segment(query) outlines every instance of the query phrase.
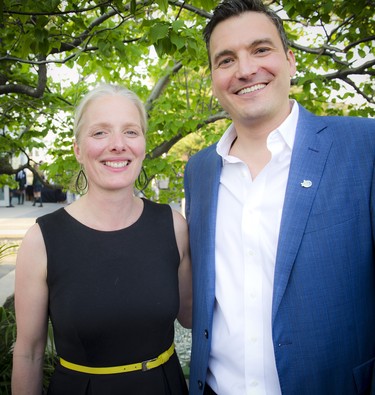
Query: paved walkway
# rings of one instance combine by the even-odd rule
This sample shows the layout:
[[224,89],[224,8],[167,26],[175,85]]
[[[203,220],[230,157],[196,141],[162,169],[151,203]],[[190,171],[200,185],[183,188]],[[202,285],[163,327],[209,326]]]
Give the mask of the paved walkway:
[[[24,205],[19,205],[15,204],[14,207],[0,207],[0,244],[9,243],[20,243],[22,240],[28,228],[30,228],[35,222],[36,218],[45,214],[52,212],[66,205],[59,203],[43,203],[43,207],[32,206],[32,202],[26,201]],[[0,307],[5,302],[6,298],[14,293],[14,271],[16,259],[16,254],[11,254],[0,261]]]

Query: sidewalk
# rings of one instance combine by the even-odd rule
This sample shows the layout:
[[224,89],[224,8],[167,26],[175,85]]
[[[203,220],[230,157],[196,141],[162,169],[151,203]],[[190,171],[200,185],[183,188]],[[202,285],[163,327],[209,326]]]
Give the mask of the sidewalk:
[[[27,201],[22,205],[18,205],[13,203],[15,207],[0,207],[0,243],[20,243],[22,240],[26,232],[35,222],[36,218],[43,215],[54,211],[65,206],[65,204],[59,203],[43,203],[43,207],[32,206],[32,202]],[[14,293],[14,271],[16,259],[16,254],[13,254],[0,261],[0,307],[5,302],[6,298]]]

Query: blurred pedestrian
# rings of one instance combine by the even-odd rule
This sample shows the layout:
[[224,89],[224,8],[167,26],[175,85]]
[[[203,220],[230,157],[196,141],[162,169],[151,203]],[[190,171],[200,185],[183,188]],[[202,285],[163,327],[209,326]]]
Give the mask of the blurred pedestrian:
[[39,207],[43,207],[42,200],[42,186],[43,188],[42,176],[39,171],[39,164],[35,164],[34,169],[35,169],[35,173],[33,173],[33,180],[32,184],[33,188],[33,196],[34,200],[32,205],[35,206],[37,202],[38,204],[39,202]]
[[21,169],[16,175],[16,180],[18,183],[18,204],[24,204],[26,191],[27,180],[26,173],[24,169]]

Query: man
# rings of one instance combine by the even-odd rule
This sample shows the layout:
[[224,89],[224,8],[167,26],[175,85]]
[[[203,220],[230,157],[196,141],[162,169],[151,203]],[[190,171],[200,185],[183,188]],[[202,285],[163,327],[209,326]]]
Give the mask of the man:
[[26,173],[24,169],[21,169],[16,175],[16,182],[17,180],[19,186],[18,191],[18,204],[24,204],[25,197],[26,193],[26,188],[27,180]]
[[33,180],[32,184],[33,188],[33,198],[34,198],[32,206],[35,206],[39,201],[39,207],[43,207],[42,200],[42,192],[43,184],[42,180],[43,176],[40,174],[39,170],[39,166],[41,163],[40,161],[39,164],[35,164],[34,169],[35,167],[35,173],[33,173]]
[[204,32],[210,60],[213,93],[232,118],[232,123],[218,143],[202,151],[189,160],[185,175],[186,210],[190,231],[194,289],[193,338],[190,383],[190,394],[334,395],[375,394],[375,272],[374,249],[375,219],[375,121],[361,118],[315,116],[289,98],[290,80],[296,71],[295,58],[288,46],[281,20],[258,0],[225,0],[216,9]]

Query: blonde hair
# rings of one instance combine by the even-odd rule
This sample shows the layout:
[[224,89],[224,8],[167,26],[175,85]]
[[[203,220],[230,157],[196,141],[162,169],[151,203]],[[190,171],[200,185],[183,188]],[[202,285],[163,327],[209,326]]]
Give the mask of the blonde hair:
[[106,96],[113,96],[118,95],[124,97],[128,99],[137,107],[140,117],[142,131],[145,136],[147,129],[147,116],[143,102],[139,98],[134,92],[125,87],[118,85],[106,84],[102,84],[95,88],[84,96],[77,107],[75,111],[74,124],[74,135],[77,142],[79,141],[80,132],[82,127],[82,119],[85,112],[89,104],[99,98]]

